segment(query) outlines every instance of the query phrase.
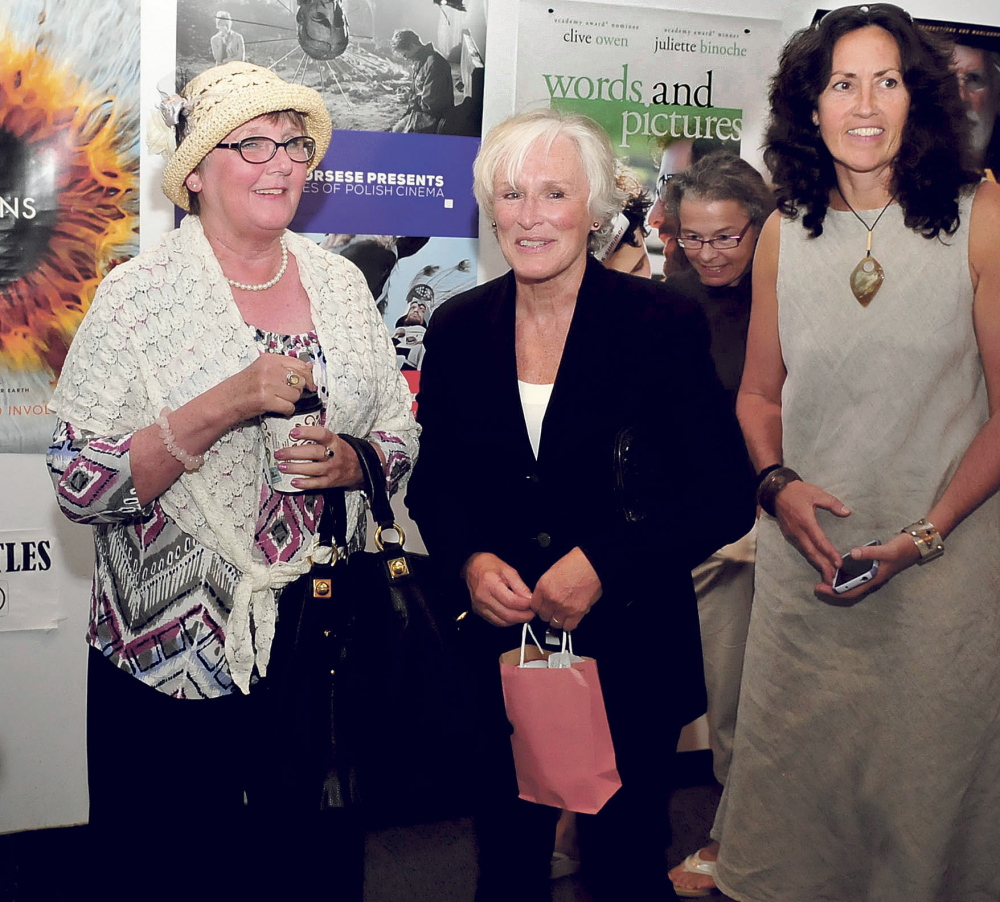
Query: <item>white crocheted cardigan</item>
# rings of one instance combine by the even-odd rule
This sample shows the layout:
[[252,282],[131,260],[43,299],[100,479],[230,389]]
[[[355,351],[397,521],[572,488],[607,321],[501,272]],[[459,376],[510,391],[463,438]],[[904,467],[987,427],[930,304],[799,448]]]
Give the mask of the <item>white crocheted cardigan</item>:
[[[122,436],[152,424],[164,406],[174,410],[251,364],[257,355],[253,328],[243,320],[197,216],[189,216],[158,245],[114,269],[102,283],[71,347],[49,407],[64,421],[98,436]],[[165,512],[187,533],[242,571],[226,629],[226,656],[234,682],[247,693],[254,664],[265,675],[276,618],[275,592],[308,568],[305,552],[289,563],[264,564],[254,542],[264,471],[264,447],[258,418],[232,429],[209,449],[200,470],[185,473],[159,498]],[[286,231],[288,250],[296,259],[301,282],[310,300],[312,320],[327,362],[327,427],[364,438],[377,429],[401,438],[415,459],[418,429],[411,412],[412,398],[396,363],[395,351],[361,272],[345,258],[325,251],[301,236]],[[361,493],[348,493],[348,524],[357,523]]]

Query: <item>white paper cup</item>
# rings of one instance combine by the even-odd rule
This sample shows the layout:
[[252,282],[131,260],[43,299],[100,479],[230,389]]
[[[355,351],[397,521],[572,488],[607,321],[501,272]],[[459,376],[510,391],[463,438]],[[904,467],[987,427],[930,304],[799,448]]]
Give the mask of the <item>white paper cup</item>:
[[295,427],[322,425],[322,410],[317,410],[312,412],[287,417],[275,416],[267,416],[262,418],[266,455],[265,477],[269,486],[278,492],[291,493],[304,491],[291,483],[293,479],[298,478],[298,474],[285,473],[278,469],[279,461],[274,458],[274,453],[280,449],[316,443],[311,441],[295,440],[290,437],[290,433]]

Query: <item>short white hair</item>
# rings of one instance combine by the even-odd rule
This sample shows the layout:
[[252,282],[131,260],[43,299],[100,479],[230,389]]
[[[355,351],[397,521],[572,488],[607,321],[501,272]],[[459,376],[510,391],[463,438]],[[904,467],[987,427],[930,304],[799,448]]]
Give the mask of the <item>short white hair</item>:
[[523,171],[527,155],[537,144],[548,150],[557,138],[566,137],[575,145],[588,182],[588,208],[590,216],[601,225],[591,236],[591,246],[598,244],[624,206],[626,194],[616,182],[616,159],[611,142],[606,133],[595,121],[585,116],[544,108],[516,114],[494,126],[483,141],[473,166],[473,189],[477,202],[490,220],[495,218],[494,187],[497,180],[502,177],[514,187]]

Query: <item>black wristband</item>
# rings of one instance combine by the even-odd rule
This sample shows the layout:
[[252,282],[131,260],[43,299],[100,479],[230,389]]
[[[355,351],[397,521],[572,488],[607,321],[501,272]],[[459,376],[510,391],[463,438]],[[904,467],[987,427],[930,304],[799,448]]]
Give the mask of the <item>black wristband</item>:
[[776,463],[762,469],[756,476],[756,487],[758,490],[765,479],[773,472],[779,469],[784,465],[780,463]]
[[757,501],[760,507],[772,517],[776,516],[775,503],[778,494],[790,483],[796,481],[802,481],[800,476],[793,469],[783,466],[771,470],[764,478],[757,489]]

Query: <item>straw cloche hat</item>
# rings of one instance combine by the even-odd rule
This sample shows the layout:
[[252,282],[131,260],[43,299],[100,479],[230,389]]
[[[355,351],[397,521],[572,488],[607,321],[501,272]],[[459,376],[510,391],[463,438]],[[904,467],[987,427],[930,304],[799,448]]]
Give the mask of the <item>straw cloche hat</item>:
[[322,160],[331,140],[332,124],[321,95],[314,89],[284,81],[271,70],[245,62],[235,61],[206,70],[191,80],[177,98],[187,118],[187,133],[167,163],[162,180],[163,193],[174,203],[185,211],[189,211],[189,198],[185,180],[211,150],[236,128],[261,115],[292,109],[303,115],[307,134],[316,141],[316,152],[308,167],[311,172]]

